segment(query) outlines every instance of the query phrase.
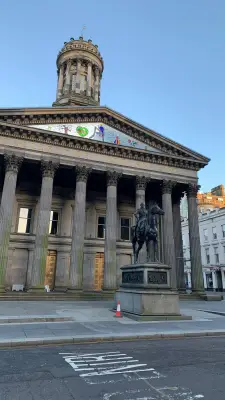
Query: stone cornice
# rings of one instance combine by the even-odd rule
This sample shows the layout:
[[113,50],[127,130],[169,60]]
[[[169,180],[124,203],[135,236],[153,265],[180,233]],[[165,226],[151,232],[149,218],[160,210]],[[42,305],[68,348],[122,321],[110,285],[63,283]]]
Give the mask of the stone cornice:
[[202,168],[204,164],[194,160],[177,156],[166,154],[158,154],[123,146],[118,146],[113,144],[85,139],[78,137],[62,134],[50,131],[46,131],[34,128],[10,124],[0,123],[0,136],[12,137],[16,139],[21,139],[40,143],[44,143],[48,145],[63,147],[103,154],[109,156],[113,156],[135,160],[179,168],[189,169],[197,171]]
[[127,134],[161,151],[171,155],[192,159],[192,160],[201,164],[201,168],[208,164],[210,159],[183,146],[147,128],[106,107],[97,106],[97,107],[88,106],[69,107],[58,107],[46,108],[14,109],[4,109],[0,110],[0,119],[7,123],[11,123],[19,125],[39,124],[64,123],[100,122],[102,122]]

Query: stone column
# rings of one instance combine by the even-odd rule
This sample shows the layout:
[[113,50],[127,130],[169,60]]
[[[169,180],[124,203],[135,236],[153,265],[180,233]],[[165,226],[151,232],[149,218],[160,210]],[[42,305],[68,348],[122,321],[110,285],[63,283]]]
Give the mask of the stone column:
[[90,98],[91,94],[91,86],[92,70],[92,65],[89,61],[88,66],[87,82],[87,96],[89,96]]
[[68,60],[67,62],[66,73],[66,77],[64,91],[65,94],[69,93],[70,89],[70,85],[71,75],[70,71],[71,65],[71,60]]
[[[146,189],[147,184],[149,180],[150,179],[144,176],[136,176],[136,199],[135,206],[136,210],[140,208],[141,203],[144,203],[142,204],[146,205],[145,197]],[[139,260],[137,260],[141,263],[146,263],[147,257],[147,255],[146,246],[144,245],[139,254]],[[136,221],[134,216],[134,220],[133,222],[135,226]],[[153,249],[151,246],[150,252],[153,253]]]
[[176,268],[175,253],[174,238],[173,219],[172,206],[172,202],[171,193],[172,195],[173,182],[164,180],[162,186],[162,208],[164,212],[163,221],[163,234],[164,256],[164,262],[171,267],[171,285],[172,289],[177,290]]
[[100,74],[99,69],[97,66],[95,69],[95,77],[94,92],[94,97],[95,101],[97,101],[98,103],[99,99],[99,84],[100,80],[99,77],[100,79],[99,74]]
[[106,235],[105,239],[104,260],[104,290],[115,290],[116,288],[117,273],[116,250],[117,228],[117,183],[120,176],[119,172],[113,171],[107,171],[107,193],[106,216]]
[[197,200],[197,194],[199,186],[195,184],[189,184],[187,192],[188,202],[188,211],[189,233],[190,251],[191,267],[192,287],[192,291],[197,292],[204,292],[204,286],[202,266],[201,259],[201,251],[199,229],[198,215]]
[[70,276],[70,290],[78,290],[82,289],[83,277],[83,257],[84,247],[85,225],[86,198],[86,192],[87,182],[88,176],[91,170],[85,166],[76,166],[76,183],[75,200],[75,204],[73,214],[72,242],[71,253]]
[[147,184],[149,179],[144,176],[136,176],[136,209],[137,211],[138,207],[139,209],[142,202],[145,206],[145,193]]
[[175,253],[176,267],[177,287],[179,291],[184,292],[186,291],[184,273],[184,263],[183,252],[182,233],[181,220],[180,207],[181,193],[177,192],[174,197],[173,208],[172,206],[173,212],[173,221],[174,237]]
[[52,201],[53,182],[56,169],[58,168],[58,164],[50,161],[41,160],[42,180],[41,193],[40,195],[39,208],[37,224],[35,242],[33,258],[32,275],[32,289],[43,289],[44,287],[45,272],[48,247],[49,226]]
[[81,64],[81,60],[79,59],[77,59],[77,66],[76,81],[76,87],[75,91],[76,93],[80,93],[80,76]]
[[63,75],[64,65],[62,64],[59,69],[58,85],[57,88],[57,100],[60,96],[61,97],[63,89]]
[[14,206],[16,187],[18,172],[23,159],[13,154],[11,155],[7,154],[4,155],[5,167],[5,176],[2,194],[0,210],[0,291],[3,290],[4,292],[5,276],[6,271],[8,256],[8,249],[9,245],[12,222],[13,206]]

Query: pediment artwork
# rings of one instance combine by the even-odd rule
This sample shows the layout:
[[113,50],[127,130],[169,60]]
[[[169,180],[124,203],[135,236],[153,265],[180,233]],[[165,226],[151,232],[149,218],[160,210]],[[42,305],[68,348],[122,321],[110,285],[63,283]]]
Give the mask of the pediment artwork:
[[162,153],[162,152],[138,140],[131,137],[120,131],[105,124],[101,123],[84,123],[80,124],[76,123],[72,124],[55,124],[33,125],[28,125],[31,127],[54,132],[93,140],[122,146],[130,147],[141,150],[144,150],[156,153]]

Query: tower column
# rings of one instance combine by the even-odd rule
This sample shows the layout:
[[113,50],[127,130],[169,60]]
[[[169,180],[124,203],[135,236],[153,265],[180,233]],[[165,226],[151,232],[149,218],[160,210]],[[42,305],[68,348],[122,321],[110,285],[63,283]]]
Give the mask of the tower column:
[[63,71],[64,67],[63,64],[62,64],[59,69],[58,85],[57,88],[57,98],[61,96],[62,95],[63,87]]
[[67,61],[66,72],[66,77],[64,91],[65,95],[67,93],[69,93],[70,89],[70,85],[71,75],[70,71],[71,65],[71,60],[69,60]]
[[81,64],[81,59],[77,59],[77,66],[76,81],[76,87],[75,91],[76,93],[80,93],[80,80]]
[[49,228],[50,216],[52,201],[53,182],[56,169],[58,168],[59,164],[51,161],[41,160],[42,182],[40,198],[39,207],[38,218],[35,241],[33,260],[32,275],[32,289],[43,289],[44,287],[45,273],[48,245]]
[[173,221],[172,204],[172,197],[171,197],[173,185],[174,185],[172,181],[168,181],[164,180],[162,186],[162,207],[164,212],[163,223],[163,235],[164,257],[164,262],[171,267],[171,285],[172,289],[177,289],[176,268],[175,256],[174,235]]
[[87,96],[89,96],[90,98],[91,94],[91,87],[92,71],[92,63],[90,62],[89,61],[88,66],[87,82]]
[[15,199],[16,186],[18,173],[21,164],[24,158],[19,157],[14,154],[10,155],[6,154],[4,155],[5,167],[5,176],[2,194],[0,209],[0,292],[4,291],[5,277],[6,270],[8,258],[8,249],[10,237],[12,222],[13,207]]
[[175,249],[176,269],[177,283],[177,287],[179,291],[184,292],[186,291],[185,283],[184,270],[183,246],[182,239],[181,214],[180,211],[180,203],[182,195],[177,191],[173,199],[173,205],[172,209],[173,213],[173,217],[174,239]]
[[106,227],[104,259],[104,289],[109,290],[115,290],[117,285],[116,280],[117,280],[116,275],[117,266],[116,251],[117,227],[117,183],[120,176],[119,172],[113,171],[107,171],[107,192],[106,215]]
[[94,97],[95,101],[98,101],[99,99],[99,86],[100,78],[99,80],[100,76],[99,69],[98,67],[95,67],[95,77],[94,92]]
[[73,217],[72,240],[71,256],[70,273],[70,289],[74,289],[77,290],[82,289],[83,279],[83,259],[84,245],[85,225],[86,203],[86,192],[87,182],[88,176],[91,170],[85,166],[76,166],[76,182],[75,201]]
[[187,192],[188,204],[188,212],[189,234],[190,249],[191,269],[192,291],[199,292],[204,292],[204,284],[202,267],[201,256],[201,250],[199,230],[198,214],[197,199],[197,195],[199,188],[199,186],[195,184],[189,184]]

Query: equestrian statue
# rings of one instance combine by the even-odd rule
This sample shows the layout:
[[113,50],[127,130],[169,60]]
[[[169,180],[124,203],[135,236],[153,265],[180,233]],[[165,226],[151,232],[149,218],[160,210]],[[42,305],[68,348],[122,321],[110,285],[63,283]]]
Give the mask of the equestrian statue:
[[[157,219],[157,215],[164,215],[164,211],[155,203],[147,210],[146,210],[145,206],[142,202],[139,209],[134,214],[136,218],[136,224],[131,229],[132,242],[134,259],[134,263],[137,263],[140,250],[142,249],[144,243],[146,244],[147,256],[147,262],[153,261],[158,263],[158,256],[157,258],[158,250],[158,240]],[[153,242],[154,252],[154,259],[150,261],[150,243]]]

